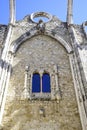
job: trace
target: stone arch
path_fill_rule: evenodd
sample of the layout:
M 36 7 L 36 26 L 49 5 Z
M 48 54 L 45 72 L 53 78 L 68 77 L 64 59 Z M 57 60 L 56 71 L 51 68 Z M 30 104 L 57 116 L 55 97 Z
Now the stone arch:
M 10 46 L 10 50 L 9 51 L 13 54 L 15 54 L 18 49 L 22 43 L 31 38 L 38 35 L 40 35 L 43 33 L 37 32 L 39 31 L 35 29 L 35 30 L 32 31 L 34 32 L 30 31 L 29 31 L 20 36 L 19 38 L 12 42 Z M 65 41 L 62 37 L 58 36 L 58 34 L 53 35 L 51 31 L 45 31 L 43 34 L 44 35 L 52 38 L 58 41 L 58 43 L 59 41 L 61 45 L 66 49 L 67 53 L 71 53 L 73 51 L 72 48 L 71 44 Z

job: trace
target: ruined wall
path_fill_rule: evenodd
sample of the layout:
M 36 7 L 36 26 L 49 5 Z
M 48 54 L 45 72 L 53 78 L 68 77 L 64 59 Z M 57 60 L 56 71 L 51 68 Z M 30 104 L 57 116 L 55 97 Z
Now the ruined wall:
M 67 53 L 65 49 L 60 43 L 53 39 L 49 37 L 42 35 L 38 35 L 28 40 L 20 46 L 13 60 L 13 69 L 9 86 L 6 103 L 3 121 L 3 129 L 6 130 L 28 130 L 26 129 L 33 130 L 45 130 L 43 129 L 52 130 L 79 130 L 83 129 L 81 127 L 79 115 L 77 105 L 74 88 L 71 72 L 68 54 Z M 25 66 L 28 65 L 30 66 L 29 73 L 31 74 L 35 69 L 42 70 L 48 66 L 49 65 L 50 70 L 49 68 L 50 74 L 51 72 L 54 64 L 58 66 L 58 86 L 60 87 L 61 91 L 61 99 L 59 102 L 55 101 L 47 100 L 33 100 L 23 99 L 24 89 L 25 70 Z M 51 87 L 55 84 L 52 82 Z M 43 108 L 43 113 L 42 111 Z

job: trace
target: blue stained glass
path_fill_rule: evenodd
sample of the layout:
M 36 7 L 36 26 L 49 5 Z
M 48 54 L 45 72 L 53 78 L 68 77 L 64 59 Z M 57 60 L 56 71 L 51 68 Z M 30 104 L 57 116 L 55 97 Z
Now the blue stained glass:
M 40 75 L 38 73 L 34 73 L 36 74 L 33 74 L 32 81 L 32 91 L 33 93 L 37 93 L 41 91 L 40 88 Z
M 48 73 L 44 73 L 42 77 L 42 92 L 47 93 L 51 92 L 50 81 L 50 77 Z

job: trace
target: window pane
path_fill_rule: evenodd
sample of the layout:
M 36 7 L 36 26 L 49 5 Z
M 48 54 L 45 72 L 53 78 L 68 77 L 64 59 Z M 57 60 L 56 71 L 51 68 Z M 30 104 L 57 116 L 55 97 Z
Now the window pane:
M 36 92 L 34 93 L 40 92 L 40 75 L 38 73 L 34 73 L 36 74 L 33 74 L 32 81 L 32 92 Z
M 51 92 L 50 82 L 50 78 L 49 74 L 45 73 L 44 75 L 43 73 L 42 82 L 42 92 L 47 93 L 47 92 Z

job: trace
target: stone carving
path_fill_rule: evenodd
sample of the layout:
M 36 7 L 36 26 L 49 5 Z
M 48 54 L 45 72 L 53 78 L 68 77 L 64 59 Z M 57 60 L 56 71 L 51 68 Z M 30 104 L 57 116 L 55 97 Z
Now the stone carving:
M 38 23 L 37 24 L 36 28 L 42 33 L 44 33 L 45 29 L 45 22 L 44 24 L 43 20 L 40 19 Z
M 56 65 L 52 65 L 54 66 L 48 64 L 46 67 L 46 64 L 44 68 L 44 65 L 42 68 L 41 66 L 39 70 L 36 70 L 38 69 L 32 70 L 32 73 L 30 67 L 27 65 L 25 68 L 25 76 L 24 89 L 23 93 L 25 94 L 23 94 L 25 99 L 42 99 L 46 100 L 49 99 L 54 100 L 58 100 L 58 102 L 61 98 L 61 93 L 58 83 L 58 67 Z M 37 72 L 40 74 L 41 84 L 42 87 L 42 77 L 43 73 L 49 73 L 50 75 L 51 93 L 46 93 L 48 94 L 44 93 L 32 93 L 32 80 L 33 73 L 34 73 Z M 49 67 L 50 65 L 50 69 Z M 30 76 L 31 74 L 32 76 Z
M 26 66 L 25 69 L 25 76 L 24 89 L 23 93 L 24 97 L 22 97 L 26 99 L 30 98 L 30 94 L 29 96 L 30 93 L 29 91 L 30 89 L 30 84 L 29 80 L 30 82 L 29 77 L 29 66 Z

